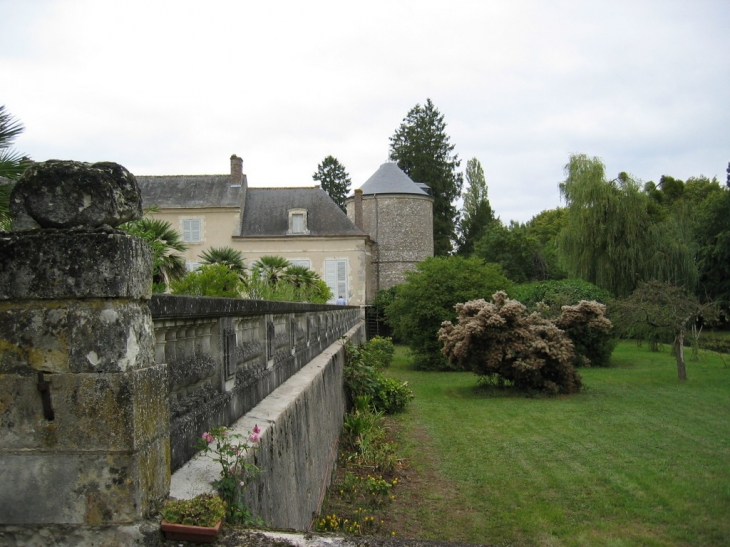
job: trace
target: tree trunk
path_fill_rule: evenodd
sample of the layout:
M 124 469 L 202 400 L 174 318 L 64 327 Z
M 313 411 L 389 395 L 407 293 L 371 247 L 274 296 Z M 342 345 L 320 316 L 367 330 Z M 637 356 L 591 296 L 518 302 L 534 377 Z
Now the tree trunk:
M 676 356 L 678 376 L 679 380 L 687 380 L 684 356 L 684 331 L 682 330 L 676 335 Z

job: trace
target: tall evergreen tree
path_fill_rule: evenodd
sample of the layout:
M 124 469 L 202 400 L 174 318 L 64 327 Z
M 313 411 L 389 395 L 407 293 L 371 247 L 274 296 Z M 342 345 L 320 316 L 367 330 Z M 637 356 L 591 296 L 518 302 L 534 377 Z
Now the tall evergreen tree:
M 467 256 L 473 253 L 475 242 L 479 241 L 494 220 L 494 215 L 488 199 L 488 192 L 483 169 L 478 159 L 474 158 L 467 161 L 466 174 L 467 187 L 463 194 L 464 200 L 459 227 L 460 235 L 458 254 Z
M 395 133 L 390 139 L 390 157 L 415 182 L 424 183 L 429 186 L 431 195 L 435 198 L 434 205 L 434 253 L 437 257 L 450 254 L 453 247 L 452 242 L 456 240 L 456 229 L 458 214 L 455 201 L 460 195 L 464 177 L 457 170 L 461 163 L 457 154 L 452 154 L 455 146 L 450 144 L 443 116 L 428 98 L 424 106 L 418 104 L 410 110 Z
M 316 172 L 312 175 L 313 180 L 320 182 L 322 188 L 344 212 L 345 208 L 344 202 L 350 189 L 351 179 L 345 168 L 335 157 L 328 155 L 318 166 Z

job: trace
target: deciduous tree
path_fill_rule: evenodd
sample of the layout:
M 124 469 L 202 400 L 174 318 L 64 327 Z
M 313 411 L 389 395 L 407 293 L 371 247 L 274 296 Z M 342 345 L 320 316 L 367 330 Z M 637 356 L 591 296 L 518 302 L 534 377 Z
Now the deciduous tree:
M 452 153 L 455 147 L 450 141 L 443 116 L 428 98 L 424 106 L 418 104 L 410 110 L 395 133 L 390 139 L 390 157 L 413 181 L 428 184 L 430 193 L 434 198 L 434 255 L 439 256 L 449 255 L 453 248 L 452 242 L 456 241 L 456 224 L 459 214 L 454 202 L 460 195 L 464 177 L 457 170 L 460 164 L 457 154 Z
M 567 215 L 566 224 L 558 239 L 558 247 L 562 264 L 571 276 L 584 279 L 609 290 L 617 296 L 626 296 L 643 280 L 655 279 L 674 282 L 693 289 L 697 280 L 697 270 L 694 260 L 694 246 L 690 227 L 674 217 L 666 220 L 653 218 L 648 209 L 648 197 L 637 182 L 624 172 L 612 180 L 605 179 L 605 167 L 599 159 L 580 154 L 572 156 L 565 168 L 567 177 L 559 188 L 567 203 Z
M 687 330 L 702 316 L 704 320 L 711 321 L 717 317 L 715 304 L 701 304 L 693 294 L 684 288 L 669 283 L 654 280 L 646 282 L 640 282 L 637 287 L 629 296 L 616 302 L 612 316 L 617 324 L 626 330 L 636 326 L 647 327 L 657 334 L 670 334 L 674 339 L 678 376 L 680 380 L 687 380 L 684 356 L 684 341 Z
M 709 194 L 703 203 L 699 216 L 697 230 L 699 278 L 699 292 L 701 298 L 720 301 L 725 309 L 730 308 L 730 190 L 723 189 Z
M 458 253 L 467 256 L 473 253 L 475 244 L 483 236 L 485 232 L 494 221 L 494 215 L 488 197 L 488 191 L 482 165 L 476 157 L 467 161 L 466 174 L 467 187 L 463 194 L 464 199 L 459 226 L 460 237 Z
M 546 279 L 547 274 L 547 266 L 540 252 L 538 240 L 530 235 L 525 225 L 512 221 L 508 227 L 504 225 L 497 219 L 488 227 L 480 240 L 475 243 L 474 254 L 486 262 L 500 264 L 508 278 L 516 283 L 525 283 L 530 281 Z

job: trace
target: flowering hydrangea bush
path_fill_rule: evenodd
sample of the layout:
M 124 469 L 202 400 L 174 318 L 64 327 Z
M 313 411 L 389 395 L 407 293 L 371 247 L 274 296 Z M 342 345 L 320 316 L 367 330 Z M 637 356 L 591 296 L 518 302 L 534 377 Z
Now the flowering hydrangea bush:
M 228 427 L 215 427 L 212 431 L 203 433 L 201 437 L 196 444 L 196 448 L 200 450 L 221 466 L 220 478 L 212 483 L 226 504 L 227 508 L 226 521 L 232 524 L 251 524 L 254 520 L 249 509 L 243 502 L 243 492 L 249 480 L 258 474 L 259 470 L 256 466 L 248 461 L 247 454 L 258 447 L 261 431 L 257 424 L 250 433 L 246 440 L 242 434 L 232 433 Z

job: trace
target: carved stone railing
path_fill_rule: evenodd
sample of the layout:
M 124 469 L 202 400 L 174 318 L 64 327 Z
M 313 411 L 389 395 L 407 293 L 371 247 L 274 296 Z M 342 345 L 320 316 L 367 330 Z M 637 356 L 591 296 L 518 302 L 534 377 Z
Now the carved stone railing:
M 156 364 L 167 364 L 170 399 L 170 425 L 171 467 L 174 472 L 195 454 L 193 446 L 202 433 L 217 425 L 229 425 L 237 420 L 362 319 L 360 309 L 351 307 L 233 299 L 163 295 L 154 295 L 149 304 L 154 322 Z

